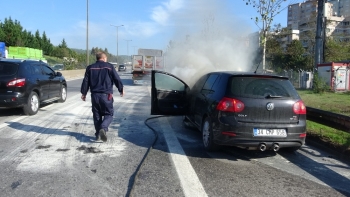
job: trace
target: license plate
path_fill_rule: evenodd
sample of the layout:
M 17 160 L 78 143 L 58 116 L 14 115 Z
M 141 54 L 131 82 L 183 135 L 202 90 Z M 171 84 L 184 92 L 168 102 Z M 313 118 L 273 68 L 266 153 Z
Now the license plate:
M 260 129 L 254 128 L 253 131 L 253 136 L 260 136 L 277 137 L 287 137 L 286 129 Z

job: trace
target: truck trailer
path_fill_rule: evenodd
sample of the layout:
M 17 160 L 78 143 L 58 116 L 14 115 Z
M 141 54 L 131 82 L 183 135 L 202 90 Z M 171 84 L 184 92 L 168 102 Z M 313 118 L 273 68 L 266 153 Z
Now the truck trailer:
M 151 84 L 151 71 L 155 69 L 159 70 L 163 70 L 163 61 L 162 52 L 161 50 L 149 49 L 139 49 L 138 51 L 138 55 L 133 55 L 132 58 L 132 76 L 133 84 L 138 85 L 146 85 Z

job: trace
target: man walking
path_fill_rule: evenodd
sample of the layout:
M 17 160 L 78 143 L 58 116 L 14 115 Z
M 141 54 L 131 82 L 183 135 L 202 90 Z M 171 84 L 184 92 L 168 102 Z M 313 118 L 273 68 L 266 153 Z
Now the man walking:
M 108 130 L 108 128 L 113 119 L 114 110 L 113 107 L 113 101 L 114 101 L 112 96 L 113 92 L 113 85 L 116 86 L 120 94 L 120 96 L 124 96 L 123 85 L 120 78 L 113 65 L 107 62 L 107 55 L 101 51 L 96 54 L 96 63 L 89 65 L 86 69 L 85 75 L 81 87 L 81 99 L 86 102 L 86 95 L 90 88 L 91 96 L 92 110 L 94 123 L 96 140 L 101 140 L 105 142 L 107 141 L 106 133 Z

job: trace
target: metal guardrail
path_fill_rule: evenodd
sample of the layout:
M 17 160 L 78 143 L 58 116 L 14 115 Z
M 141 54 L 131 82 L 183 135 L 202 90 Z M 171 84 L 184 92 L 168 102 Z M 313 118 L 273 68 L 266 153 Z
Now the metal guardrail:
M 341 130 L 345 132 L 350 133 L 350 117 L 348 116 L 343 115 L 317 109 L 316 108 L 306 107 L 307 109 L 307 120 L 313 121 L 336 129 Z

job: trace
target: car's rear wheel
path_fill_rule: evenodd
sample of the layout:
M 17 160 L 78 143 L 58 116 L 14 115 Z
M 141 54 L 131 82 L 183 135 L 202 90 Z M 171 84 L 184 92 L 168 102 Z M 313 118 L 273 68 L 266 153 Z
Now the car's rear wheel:
M 34 115 L 38 112 L 40 103 L 39 102 L 39 98 L 37 94 L 38 93 L 32 92 L 31 93 L 28 98 L 27 103 L 24 105 L 23 110 L 24 114 L 27 115 Z
M 66 92 L 67 88 L 64 86 L 62 86 L 62 87 L 59 100 L 57 101 L 61 103 L 62 103 L 66 101 L 67 95 L 67 90 Z
M 214 143 L 213 136 L 212 123 L 210 118 L 208 116 L 204 121 L 202 127 L 202 136 L 203 144 L 206 150 L 209 151 L 214 151 L 219 149 L 219 147 L 218 145 Z

